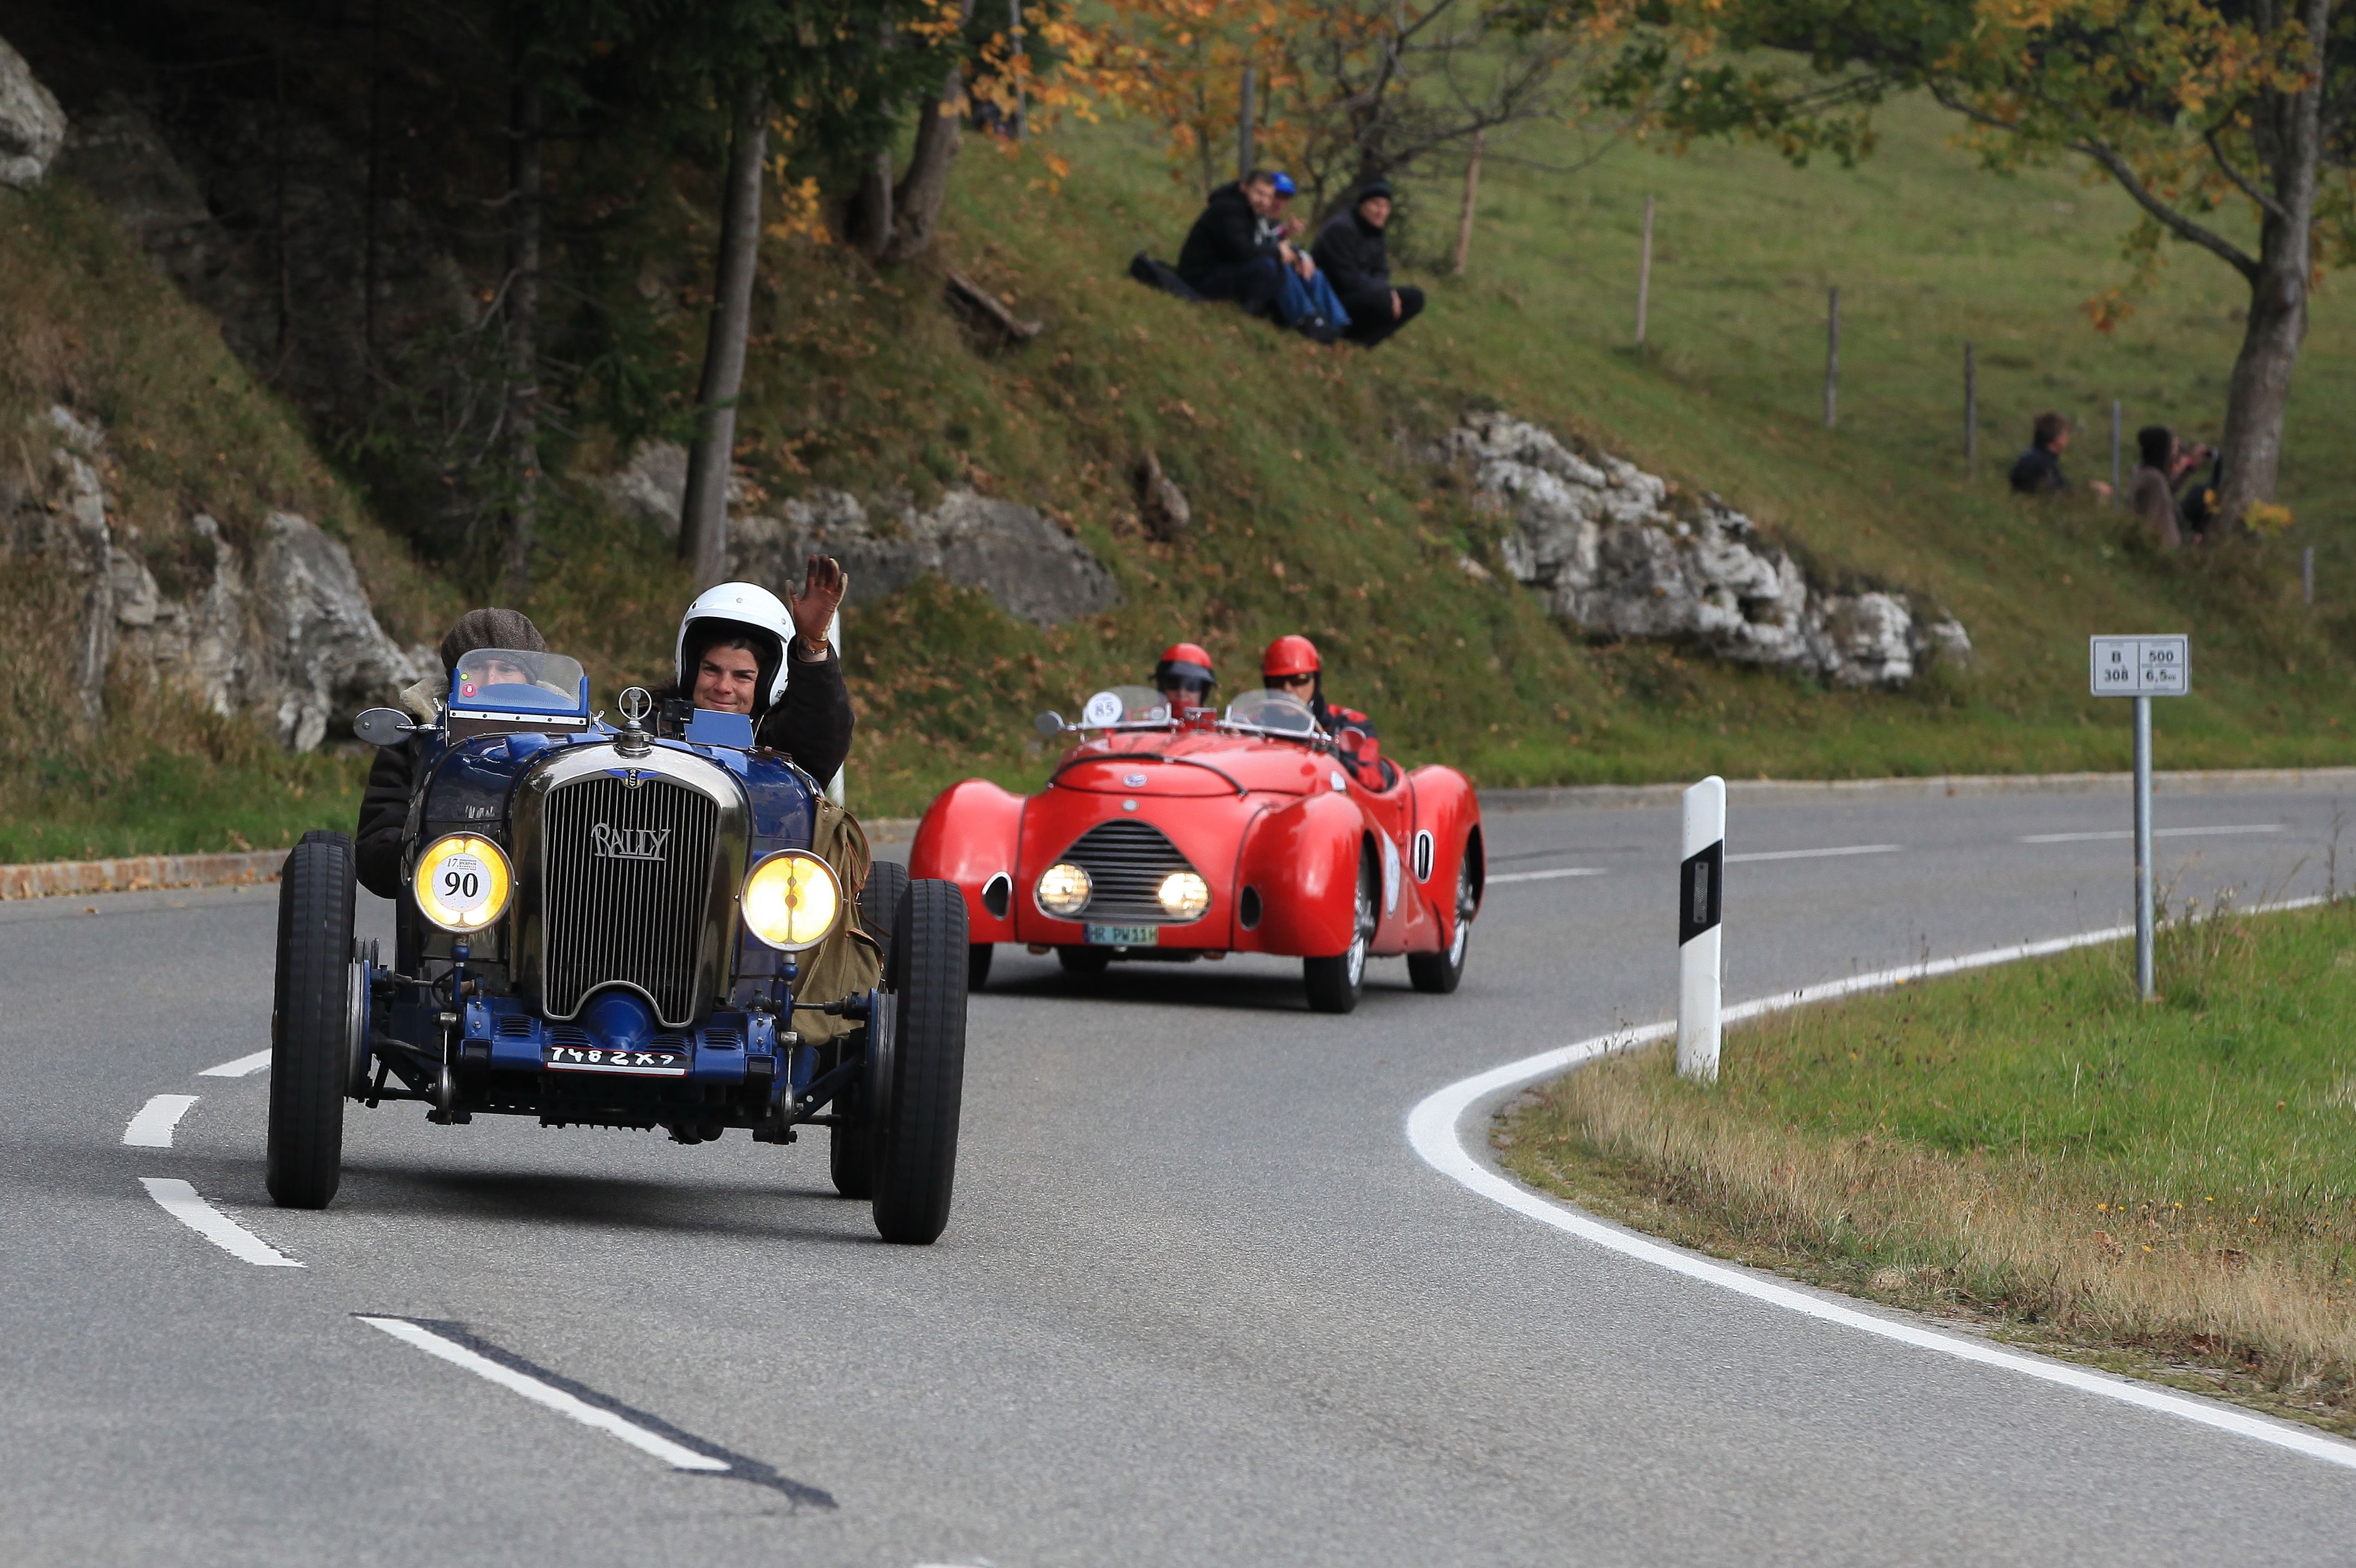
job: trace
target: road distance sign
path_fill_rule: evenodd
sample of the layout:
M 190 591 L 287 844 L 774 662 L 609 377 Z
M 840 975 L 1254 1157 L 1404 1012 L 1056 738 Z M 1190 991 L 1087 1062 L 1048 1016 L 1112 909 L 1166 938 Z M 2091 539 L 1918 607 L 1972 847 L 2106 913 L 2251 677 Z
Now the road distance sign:
M 2094 636 L 2090 638 L 2090 690 L 2096 697 L 2188 696 L 2190 686 L 2189 636 L 2182 635 L 2144 636 Z

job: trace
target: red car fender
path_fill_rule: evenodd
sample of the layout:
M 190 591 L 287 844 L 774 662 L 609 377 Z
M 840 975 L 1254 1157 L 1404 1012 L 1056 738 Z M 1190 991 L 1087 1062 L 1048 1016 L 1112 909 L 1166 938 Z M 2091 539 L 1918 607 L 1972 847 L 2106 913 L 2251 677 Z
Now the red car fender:
M 908 865 L 911 879 L 942 879 L 958 882 L 968 905 L 971 942 L 978 944 L 1016 941 L 1012 915 L 1021 820 L 1026 800 L 985 780 L 969 779 L 955 784 L 937 797 L 921 820 L 911 848 Z M 991 884 L 1001 876 L 1006 879 L 1002 891 Z
M 1303 956 L 1329 956 L 1346 951 L 1353 938 L 1354 897 L 1366 825 L 1360 806 L 1343 794 L 1319 794 L 1259 815 L 1248 829 L 1238 859 L 1238 887 L 1258 891 L 1262 914 L 1255 929 L 1237 929 L 1238 948 Z
M 1417 810 L 1415 833 L 1408 848 L 1411 876 L 1423 846 L 1417 842 L 1429 833 L 1430 872 L 1416 880 L 1417 890 L 1439 921 L 1439 948 L 1452 942 L 1456 916 L 1453 896 L 1459 868 L 1466 855 L 1471 855 L 1476 912 L 1485 887 L 1485 854 L 1478 798 L 1468 779 L 1452 768 L 1434 764 L 1416 771 L 1411 776 L 1416 790 Z

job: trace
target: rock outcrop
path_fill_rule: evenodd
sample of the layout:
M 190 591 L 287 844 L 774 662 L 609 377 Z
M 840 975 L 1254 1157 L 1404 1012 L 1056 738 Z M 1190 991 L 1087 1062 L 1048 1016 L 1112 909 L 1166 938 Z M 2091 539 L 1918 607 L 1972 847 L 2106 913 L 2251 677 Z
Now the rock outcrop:
M 325 738 L 332 720 L 391 696 L 431 664 L 427 649 L 402 651 L 378 624 L 345 546 L 300 516 L 281 511 L 265 519 L 248 552 L 234 547 L 214 518 L 199 514 L 189 524 L 204 562 L 198 584 L 167 594 L 141 553 L 137 529 L 111 523 L 101 471 L 105 437 L 102 429 L 57 406 L 34 432 L 48 449 L 48 471 L 29 493 L 0 493 L 0 557 L 41 559 L 64 572 L 75 588 L 78 620 L 72 636 L 72 695 L 86 720 L 102 720 L 109 672 L 180 690 L 220 714 L 252 713 L 291 749 L 312 750 Z
M 929 572 L 957 585 L 980 589 L 1012 616 L 1045 626 L 1099 613 L 1118 600 L 1118 587 L 1109 571 L 1085 547 L 1033 507 L 962 488 L 948 491 L 927 510 L 905 496 L 888 496 L 870 504 L 847 492 L 821 488 L 783 503 L 779 517 L 742 511 L 742 488 L 731 484 L 729 559 L 732 574 L 780 591 L 800 584 L 807 555 L 820 551 L 841 559 L 850 575 L 851 602 L 870 602 L 901 591 Z M 673 443 L 650 443 L 640 446 L 620 470 L 600 482 L 610 503 L 675 537 L 685 489 L 686 453 Z
M 35 76 L 27 61 L 4 39 L 0 39 L 0 185 L 27 189 L 40 183 L 64 143 L 68 128 L 67 119 L 57 100 Z
M 1471 412 L 1444 438 L 1434 456 L 1467 466 L 1481 505 L 1506 519 L 1500 554 L 1515 579 L 1542 594 L 1550 609 L 1592 636 L 1674 639 L 1733 663 L 1794 669 L 1841 686 L 1903 686 L 1934 657 L 1962 663 L 1970 654 L 1968 635 L 1951 616 L 1919 617 L 1905 595 L 1882 589 L 1837 593 L 1812 582 L 1789 553 L 1761 539 L 1751 520 L 1713 496 L 1676 496 L 1667 482 L 1605 453 L 1580 453 L 1540 427 L 1499 411 Z

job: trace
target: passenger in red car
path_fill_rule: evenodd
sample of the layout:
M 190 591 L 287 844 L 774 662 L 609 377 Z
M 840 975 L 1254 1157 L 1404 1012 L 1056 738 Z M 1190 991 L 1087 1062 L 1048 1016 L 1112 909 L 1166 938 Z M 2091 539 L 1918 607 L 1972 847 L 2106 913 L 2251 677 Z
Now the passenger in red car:
M 1333 738 L 1364 786 L 1377 791 L 1388 788 L 1397 772 L 1381 760 L 1376 730 L 1371 718 L 1362 711 L 1330 703 L 1323 690 L 1321 658 L 1312 642 L 1303 635 L 1287 635 L 1269 645 L 1262 660 L 1263 686 L 1292 695 L 1309 707 L 1321 728 Z
M 1171 703 L 1173 715 L 1182 716 L 1188 708 L 1212 706 L 1211 693 L 1216 683 L 1210 654 L 1199 645 L 1183 641 L 1165 649 L 1154 668 L 1153 685 Z

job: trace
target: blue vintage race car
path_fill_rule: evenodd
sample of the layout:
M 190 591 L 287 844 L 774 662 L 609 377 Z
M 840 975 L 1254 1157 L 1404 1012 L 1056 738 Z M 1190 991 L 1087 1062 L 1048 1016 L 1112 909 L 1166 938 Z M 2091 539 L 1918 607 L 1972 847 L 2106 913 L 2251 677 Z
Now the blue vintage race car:
M 650 733 L 648 693 L 624 691 L 618 731 L 593 716 L 582 667 L 564 656 L 484 648 L 463 658 L 433 724 L 385 708 L 361 714 L 355 731 L 373 744 L 410 746 L 416 761 L 393 955 L 354 941 L 354 848 L 344 834 L 312 832 L 286 858 L 281 891 L 267 1162 L 268 1190 L 281 1206 L 324 1208 L 338 1188 L 345 1102 L 423 1101 L 433 1123 L 465 1124 L 478 1113 L 537 1116 L 543 1125 L 662 1129 L 691 1145 L 744 1127 L 757 1142 L 791 1143 L 799 1125 L 829 1126 L 837 1190 L 870 1201 L 886 1241 L 928 1244 L 944 1230 L 950 1204 L 962 1079 L 969 950 L 965 901 L 952 882 L 908 882 L 900 867 L 879 862 L 858 896 L 861 923 L 884 950 L 881 985 L 797 1010 L 805 964 L 849 919 L 838 873 L 811 849 L 821 787 L 778 752 L 758 748 L 742 714 L 678 713 L 679 740 Z

